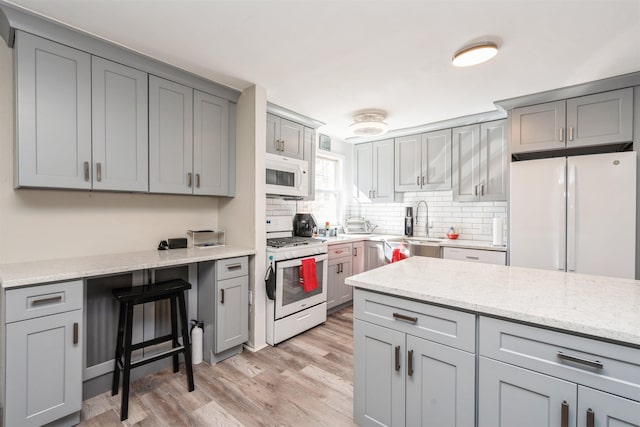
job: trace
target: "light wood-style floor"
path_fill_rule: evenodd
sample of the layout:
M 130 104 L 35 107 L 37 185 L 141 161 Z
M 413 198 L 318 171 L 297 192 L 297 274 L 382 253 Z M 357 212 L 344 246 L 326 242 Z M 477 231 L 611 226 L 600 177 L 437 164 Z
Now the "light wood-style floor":
M 352 307 L 348 307 L 328 317 L 326 324 L 314 328 L 275 347 L 268 347 L 255 353 L 245 350 L 238 355 L 212 366 L 205 362 L 194 367 L 195 392 L 187 393 L 184 372 L 174 374 L 168 369 L 132 383 L 129 404 L 129 418 L 122 424 L 134 426 L 354 426 L 352 419 L 352 382 L 353 316 Z M 81 426 L 120 426 L 120 395 L 112 396 L 107 392 L 83 402 Z

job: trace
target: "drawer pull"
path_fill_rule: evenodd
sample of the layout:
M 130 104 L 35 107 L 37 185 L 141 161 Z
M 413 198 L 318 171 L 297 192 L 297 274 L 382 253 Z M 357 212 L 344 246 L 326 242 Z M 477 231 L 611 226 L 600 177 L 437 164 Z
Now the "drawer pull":
M 479 260 L 479 257 L 475 256 L 465 256 L 466 259 L 475 260 Z
M 395 369 L 398 373 L 400 369 L 400 346 L 396 346 L 395 349 Z
M 221 289 L 221 298 L 220 303 L 223 304 L 224 304 L 224 298 L 225 292 L 224 294 L 224 289 Z
M 581 364 L 595 368 L 599 369 L 603 369 L 603 365 L 599 360 L 593 361 L 566 354 L 560 351 L 557 352 L 557 357 L 564 360 Z
M 412 317 L 408 316 L 398 313 L 393 313 L 393 318 L 395 319 L 402 320 L 413 323 L 417 323 L 418 319 L 417 317 Z
M 227 270 L 236 270 L 241 268 L 243 266 L 239 263 L 235 264 L 233 264 L 226 266 Z
M 79 324 L 76 322 L 74 322 L 73 327 L 73 343 L 74 345 L 78 344 L 79 340 Z
M 409 350 L 408 353 L 408 357 L 407 372 L 408 376 L 412 376 L 413 374 L 413 350 Z
M 34 306 L 40 305 L 49 304 L 60 302 L 62 302 L 62 295 L 58 295 L 58 296 L 36 299 L 32 300 L 31 305 Z
M 569 404 L 565 401 L 563 401 L 561 405 L 561 427 L 568 427 L 569 425 L 569 420 L 568 422 L 569 416 Z
M 586 427 L 594 427 L 595 425 L 595 415 L 594 411 L 590 408 L 588 408 L 586 412 Z

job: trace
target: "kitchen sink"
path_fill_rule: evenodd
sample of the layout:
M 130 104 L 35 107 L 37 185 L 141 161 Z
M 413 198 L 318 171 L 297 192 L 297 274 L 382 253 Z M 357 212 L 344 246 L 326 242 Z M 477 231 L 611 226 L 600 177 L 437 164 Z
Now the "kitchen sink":
M 422 256 L 440 258 L 441 256 L 440 251 L 441 253 L 440 243 L 444 242 L 447 239 L 411 237 L 398 237 L 398 238 L 385 239 L 385 244 L 391 252 L 393 248 L 403 245 L 408 246 L 409 256 Z

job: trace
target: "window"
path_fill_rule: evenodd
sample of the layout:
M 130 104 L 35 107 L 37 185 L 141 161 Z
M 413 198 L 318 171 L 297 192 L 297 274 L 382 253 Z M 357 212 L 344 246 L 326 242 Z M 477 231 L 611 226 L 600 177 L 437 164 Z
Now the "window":
M 341 186 L 341 159 L 331 156 L 317 154 L 316 159 L 316 166 L 315 177 L 316 181 L 315 196 L 315 200 L 313 203 L 313 211 L 316 218 L 319 222 L 318 226 L 322 228 L 327 220 L 331 225 L 340 224 L 341 202 L 340 192 Z

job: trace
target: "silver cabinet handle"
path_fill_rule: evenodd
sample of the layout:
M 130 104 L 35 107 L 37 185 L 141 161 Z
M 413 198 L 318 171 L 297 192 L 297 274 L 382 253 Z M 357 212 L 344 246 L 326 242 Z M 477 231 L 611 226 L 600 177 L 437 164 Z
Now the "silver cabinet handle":
M 354 251 L 353 255 L 354 257 L 357 256 L 357 248 L 353 248 L 353 253 Z
M 188 174 L 188 187 L 192 187 L 192 174 L 190 171 Z
M 477 260 L 479 260 L 479 257 L 475 256 L 465 256 L 466 259 Z
M 569 420 L 568 422 L 569 416 L 569 404 L 565 401 L 563 401 L 561 405 L 561 427 L 569 427 Z
M 408 352 L 407 369 L 407 374 L 408 376 L 412 376 L 413 374 L 413 350 L 409 350 Z
M 420 176 L 417 176 L 416 179 L 416 185 L 420 185 Z
M 395 319 L 401 320 L 413 323 L 417 323 L 418 319 L 417 317 L 412 317 L 398 313 L 394 312 L 392 316 Z
M 564 129 L 562 126 L 559 130 L 559 140 L 560 142 L 564 142 Z
M 101 182 L 102 178 L 102 169 L 101 164 L 99 161 L 96 165 L 96 169 L 97 181 L 100 182 Z
M 588 408 L 586 412 L 586 427 L 594 427 L 595 425 L 595 412 L 590 408 Z
M 280 141 L 281 146 L 280 151 L 283 152 L 285 151 L 285 141 L 283 140 Z
M 200 174 L 198 173 L 196 173 L 196 187 L 199 188 L 200 188 Z
M 369 195 L 370 200 L 372 197 L 372 192 L 370 189 L 368 193 Z
M 425 176 L 422 176 L 422 185 L 425 185 Z
M 395 369 L 398 373 L 400 369 L 400 346 L 396 346 L 395 349 Z
M 475 185 L 474 190 L 474 195 L 477 196 L 478 194 L 478 185 Z
M 557 351 L 557 357 L 560 359 L 569 361 L 599 369 L 603 369 L 603 364 L 597 360 L 593 361 L 575 356 L 566 354 L 561 351 Z
M 277 152 L 278 151 L 279 153 L 280 149 L 280 140 L 278 139 L 274 141 L 274 145 Z
M 376 197 L 376 190 L 374 190 L 372 192 L 374 200 Z
M 570 126 L 569 129 L 568 135 L 568 139 L 569 141 L 573 141 L 573 126 Z
M 224 298 L 225 292 L 224 294 L 224 289 L 221 289 L 221 298 L 220 303 L 223 304 L 224 304 Z
M 76 322 L 74 322 L 73 327 L 73 343 L 74 345 L 78 344 L 79 340 L 79 324 Z
M 50 304 L 60 302 L 62 302 L 62 297 L 63 296 L 59 295 L 58 296 L 35 299 L 31 301 L 31 306 L 36 306 L 46 304 Z
M 235 263 L 237 264 L 233 264 L 226 266 L 227 270 L 236 270 L 241 268 L 243 266 L 239 263 Z
M 84 162 L 84 179 L 85 181 L 89 181 L 90 177 L 89 172 L 89 162 Z

